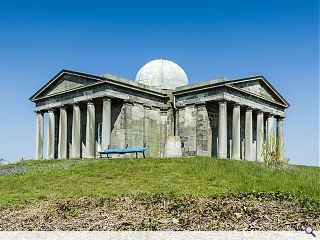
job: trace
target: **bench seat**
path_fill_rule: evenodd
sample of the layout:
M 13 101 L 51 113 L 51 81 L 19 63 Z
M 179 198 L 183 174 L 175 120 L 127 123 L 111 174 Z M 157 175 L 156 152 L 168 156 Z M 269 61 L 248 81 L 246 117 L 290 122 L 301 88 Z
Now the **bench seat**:
M 136 158 L 138 157 L 137 153 L 142 153 L 144 158 L 145 158 L 145 156 L 144 152 L 148 150 L 148 148 L 146 147 L 135 147 L 131 148 L 116 148 L 110 149 L 112 148 L 104 149 L 103 151 L 99 151 L 100 157 L 102 157 L 102 154 L 106 154 L 108 159 L 109 159 L 109 154 L 119 154 L 132 153 L 136 153 Z
M 149 149 L 146 147 L 138 147 L 134 148 L 120 148 L 110 149 L 106 149 L 98 153 L 117 153 L 121 154 L 128 153 L 143 152 Z

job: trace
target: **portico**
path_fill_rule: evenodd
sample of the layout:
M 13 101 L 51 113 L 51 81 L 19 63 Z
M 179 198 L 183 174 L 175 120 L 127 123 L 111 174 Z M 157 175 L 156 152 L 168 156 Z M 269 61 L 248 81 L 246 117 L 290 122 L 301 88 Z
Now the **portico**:
M 106 148 L 109 146 L 111 137 L 111 99 L 107 98 L 96 100 L 96 103 L 92 101 L 84 102 L 79 102 L 68 105 L 64 105 L 46 110 L 37 111 L 37 132 L 36 139 L 37 159 L 52 159 L 56 158 L 60 159 L 73 158 L 81 158 L 82 155 L 85 158 L 92 158 L 96 157 L 96 149 L 98 145 L 102 148 Z M 96 135 L 96 122 L 95 118 L 96 114 L 95 105 L 96 104 L 103 104 L 102 113 L 102 126 L 105 126 L 101 130 L 101 138 L 99 142 Z M 46 156 L 43 155 L 44 135 L 43 128 L 45 115 L 47 115 L 47 151 Z M 85 132 L 81 130 L 81 126 L 85 126 Z M 84 113 L 87 118 L 80 118 Z M 71 134 L 68 128 L 72 129 Z M 68 118 L 72 120 L 70 124 Z

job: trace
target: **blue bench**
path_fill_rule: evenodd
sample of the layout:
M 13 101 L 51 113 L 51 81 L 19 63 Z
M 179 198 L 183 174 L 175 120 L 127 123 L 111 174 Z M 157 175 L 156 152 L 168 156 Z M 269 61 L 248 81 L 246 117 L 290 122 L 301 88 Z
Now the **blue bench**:
M 106 154 L 108 159 L 110 158 L 109 155 L 110 154 L 119 154 L 132 153 L 136 153 L 136 158 L 138 158 L 138 154 L 139 152 L 143 154 L 143 158 L 145 158 L 145 153 L 143 153 L 149 149 L 146 146 L 146 144 L 144 144 L 144 147 L 138 147 L 128 148 L 128 143 L 125 148 L 117 148 L 111 149 L 109 145 L 108 149 L 104 149 L 104 150 L 99 152 L 100 156 L 101 159 L 102 157 L 103 156 L 101 155 Z

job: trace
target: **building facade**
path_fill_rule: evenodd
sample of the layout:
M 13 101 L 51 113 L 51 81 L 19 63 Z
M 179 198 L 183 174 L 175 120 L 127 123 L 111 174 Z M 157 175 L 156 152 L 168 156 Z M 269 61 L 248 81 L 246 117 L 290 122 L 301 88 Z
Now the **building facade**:
M 36 159 L 96 158 L 100 150 L 109 147 L 116 148 L 143 146 L 144 142 L 150 148 L 146 156 L 155 157 L 173 156 L 168 149 L 173 139 L 179 142 L 178 148 L 183 156 L 207 156 L 223 158 L 254 160 L 261 160 L 262 143 L 266 136 L 272 136 L 283 144 L 283 129 L 284 111 L 290 105 L 263 76 L 257 76 L 234 80 L 223 78 L 188 85 L 187 74 L 176 64 L 167 60 L 155 60 L 148 63 L 141 68 L 136 77 L 136 81 L 132 81 L 111 75 L 96 76 L 67 70 L 62 70 L 29 99 L 36 104 Z

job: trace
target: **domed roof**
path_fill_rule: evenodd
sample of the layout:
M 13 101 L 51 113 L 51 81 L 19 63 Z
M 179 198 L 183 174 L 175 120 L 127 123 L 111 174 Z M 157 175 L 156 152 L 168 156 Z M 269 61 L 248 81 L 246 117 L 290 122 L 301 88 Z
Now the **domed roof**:
M 188 84 L 188 78 L 186 74 L 182 68 L 174 62 L 167 60 L 158 59 L 149 62 L 142 67 L 138 72 L 135 79 L 139 83 L 140 83 L 159 88 L 164 89 L 175 89 L 176 87 L 183 86 Z

